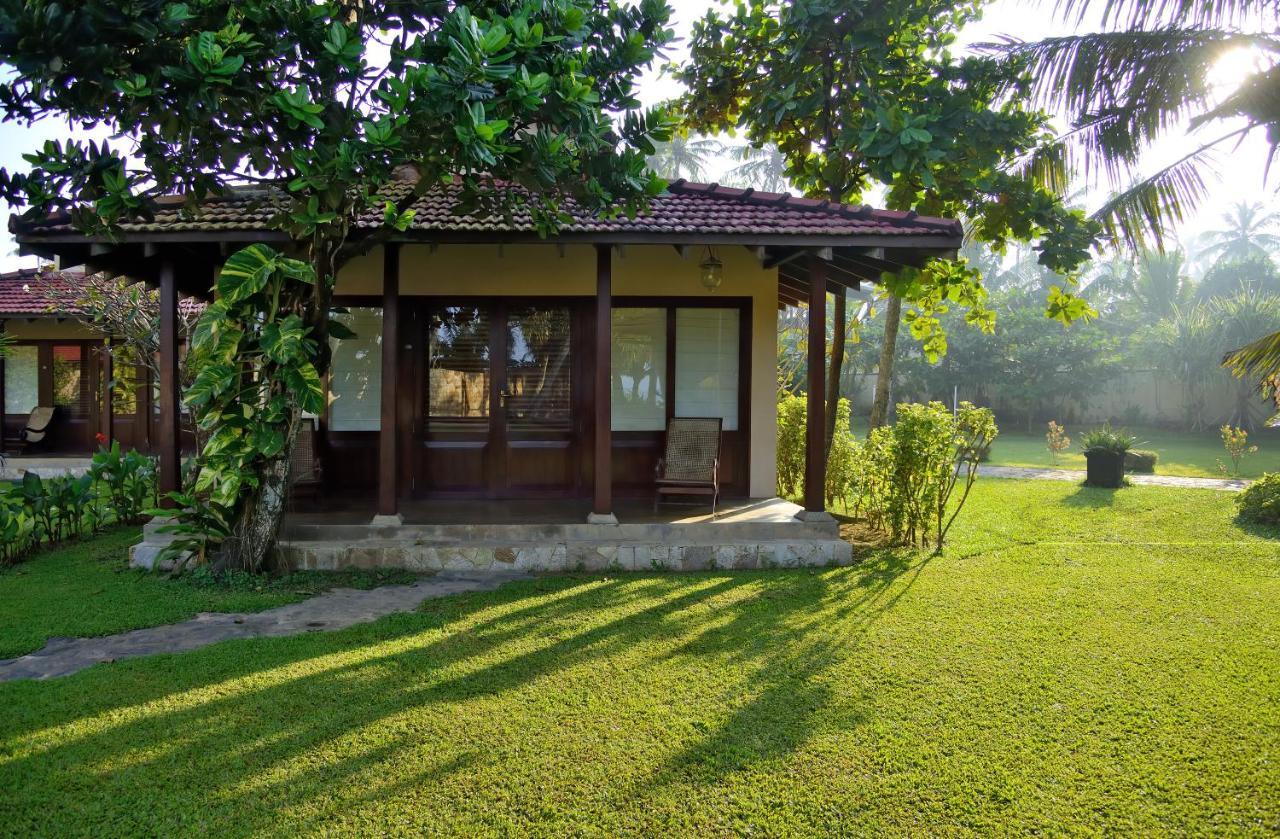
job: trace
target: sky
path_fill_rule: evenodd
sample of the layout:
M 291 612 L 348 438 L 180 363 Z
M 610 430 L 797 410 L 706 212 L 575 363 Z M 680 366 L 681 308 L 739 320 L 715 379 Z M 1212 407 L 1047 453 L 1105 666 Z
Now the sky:
M 1274 199 L 1276 180 L 1264 184 L 1267 149 L 1262 136 L 1252 136 L 1219 161 L 1220 177 L 1210 179 L 1209 196 L 1177 233 L 1184 245 L 1194 252 L 1195 240 L 1202 231 L 1218 227 L 1221 215 L 1239 201 L 1258 202 L 1280 206 Z M 1002 34 L 1030 40 L 1074 30 L 1052 14 L 1052 0 L 997 0 L 985 10 L 984 18 L 968 27 L 963 34 L 962 45 L 994 40 Z M 31 127 L 8 122 L 0 123 L 0 165 L 13 172 L 26 170 L 22 155 L 39 147 L 43 142 L 71 137 L 104 137 L 103 131 L 88 133 L 54 121 L 46 121 Z M 669 57 L 680 61 L 687 54 L 682 41 L 688 36 L 692 22 L 718 3 L 714 0 L 668 0 L 675 13 L 673 23 L 679 41 L 669 48 Z M 19 257 L 7 225 L 9 209 L 0 204 L 0 271 L 36 265 L 35 257 Z M 648 104 L 663 101 L 680 94 L 679 84 L 655 69 L 648 73 L 642 83 L 642 97 Z M 1172 161 L 1208 138 L 1207 134 L 1203 137 L 1192 135 L 1171 136 L 1148 155 L 1152 164 Z M 1224 86 L 1246 71 L 1249 58 L 1242 56 L 1236 61 L 1225 61 L 1219 75 Z M 1087 194 L 1086 205 L 1096 206 L 1106 193 L 1100 187 Z

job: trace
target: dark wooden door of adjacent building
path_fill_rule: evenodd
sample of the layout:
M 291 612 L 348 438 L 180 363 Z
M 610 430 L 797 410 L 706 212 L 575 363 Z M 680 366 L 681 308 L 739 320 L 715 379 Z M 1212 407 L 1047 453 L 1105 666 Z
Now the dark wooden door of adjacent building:
M 417 456 L 411 483 L 415 495 L 505 498 L 573 496 L 580 488 L 582 438 L 585 428 L 580 404 L 583 400 L 581 302 L 563 299 L 476 299 L 468 301 L 422 301 L 415 319 L 422 324 L 419 387 Z

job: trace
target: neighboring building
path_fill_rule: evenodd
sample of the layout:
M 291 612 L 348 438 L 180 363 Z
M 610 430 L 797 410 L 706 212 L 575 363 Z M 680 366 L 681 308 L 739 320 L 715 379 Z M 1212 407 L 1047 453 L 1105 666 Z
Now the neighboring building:
M 78 320 L 79 312 L 53 309 L 43 290 L 53 283 L 73 287 L 83 281 L 83 272 L 25 269 L 0 275 L 0 329 L 16 340 L 7 357 L 0 359 L 0 402 L 3 406 L 4 438 L 19 434 L 32 410 L 38 406 L 54 406 L 56 411 L 50 435 L 40 451 L 56 454 L 86 454 L 97 447 L 96 434 L 106 433 L 130 447 L 149 450 L 145 370 L 113 371 L 104 347 L 105 336 Z M 110 405 L 111 415 L 107 414 L 106 382 L 115 382 Z
M 678 181 L 641 216 L 607 219 L 568 206 L 572 219 L 555 238 L 540 239 L 526 214 L 507 219 L 456 214 L 454 194 L 443 188 L 418 201 L 412 227 L 340 269 L 335 293 L 358 337 L 335 345 L 328 407 L 318 429 L 325 482 L 349 499 L 366 498 L 369 511 L 392 517 L 407 500 L 442 498 L 590 498 L 596 515 L 611 514 L 614 495 L 650 497 L 665 427 L 672 416 L 720 416 L 724 429 L 720 479 L 728 497 L 770 497 L 775 491 L 777 313 L 787 304 L 810 303 L 815 315 L 817 359 L 824 351 L 825 291 L 877 280 L 881 272 L 954 251 L 962 240 L 957 221 Z M 162 319 L 173 321 L 180 295 L 208 295 L 215 270 L 227 253 L 251 241 L 288 244 L 273 228 L 260 193 L 210 201 L 194 219 L 177 204 L 158 203 L 153 218 L 125 224 L 115 240 L 88 239 L 62 218 L 12 226 L 23 251 L 144 280 L 161 288 Z M 155 437 L 165 482 L 176 483 L 176 390 L 162 371 L 157 401 L 162 417 Z M 821 512 L 822 456 L 814 452 L 806 507 Z M 172 328 L 162 340 L 161 366 L 177 364 Z M 381 211 L 357 220 L 355 239 L 382 225 Z M 822 363 L 814 371 L 815 393 L 822 394 Z M 821 440 L 822 408 L 819 402 L 815 432 Z

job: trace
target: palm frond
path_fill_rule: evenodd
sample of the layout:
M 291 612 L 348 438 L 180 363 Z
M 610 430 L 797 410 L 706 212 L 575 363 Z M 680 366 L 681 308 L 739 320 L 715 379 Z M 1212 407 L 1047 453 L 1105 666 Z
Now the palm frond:
M 1093 132 L 1099 149 L 1109 154 L 1132 155 L 1134 150 L 1169 128 L 1204 109 L 1209 95 L 1208 72 L 1225 53 L 1271 39 L 1223 30 L 1165 28 L 1145 31 L 1101 32 L 1055 37 L 1033 42 L 1006 39 L 1001 43 L 979 45 L 980 49 L 1001 54 L 1022 64 L 1031 78 L 1033 103 L 1059 111 L 1073 124 L 1087 119 L 1107 126 L 1107 130 Z
M 1079 24 L 1092 14 L 1099 14 L 1104 26 L 1140 27 L 1149 21 L 1179 21 L 1199 27 L 1225 27 L 1236 26 L 1275 12 L 1273 0 L 1057 0 L 1056 9 L 1060 16 Z
M 1146 249 L 1149 243 L 1157 249 L 1163 250 L 1167 227 L 1184 221 L 1188 211 L 1202 200 L 1206 193 L 1204 170 L 1210 163 L 1210 156 L 1216 146 L 1248 129 L 1239 129 L 1201 146 L 1184 157 L 1108 199 L 1091 217 L 1102 224 L 1105 236 L 1134 250 Z

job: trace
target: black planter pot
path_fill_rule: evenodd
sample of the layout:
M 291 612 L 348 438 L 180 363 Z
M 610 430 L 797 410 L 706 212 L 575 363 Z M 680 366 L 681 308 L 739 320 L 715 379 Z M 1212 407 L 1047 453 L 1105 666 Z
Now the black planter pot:
M 1124 470 L 1125 454 L 1106 451 L 1086 451 L 1085 455 L 1087 463 L 1086 485 L 1108 488 L 1118 488 L 1124 486 Z

